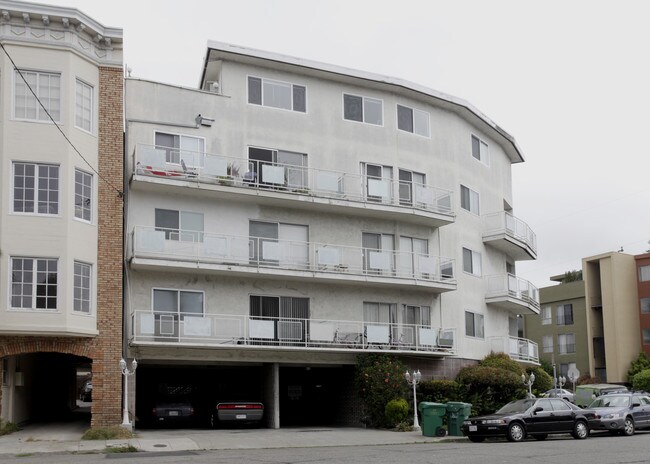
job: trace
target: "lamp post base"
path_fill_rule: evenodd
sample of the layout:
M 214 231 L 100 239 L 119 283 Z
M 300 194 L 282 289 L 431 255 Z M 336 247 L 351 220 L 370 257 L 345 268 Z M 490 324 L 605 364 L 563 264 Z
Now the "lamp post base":
M 422 431 L 421 430 L 421 427 L 419 426 L 414 426 L 412 427 L 413 431 L 418 432 Z

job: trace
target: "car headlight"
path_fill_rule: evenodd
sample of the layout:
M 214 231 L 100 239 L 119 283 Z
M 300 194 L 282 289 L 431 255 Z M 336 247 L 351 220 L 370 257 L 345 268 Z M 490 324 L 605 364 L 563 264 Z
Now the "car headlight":
M 618 419 L 622 416 L 621 415 L 620 413 L 611 413 L 609 414 L 603 415 L 602 418 L 603 419 L 607 420 Z
M 502 419 L 494 419 L 492 420 L 484 420 L 482 424 L 491 425 L 505 424 L 505 421 Z

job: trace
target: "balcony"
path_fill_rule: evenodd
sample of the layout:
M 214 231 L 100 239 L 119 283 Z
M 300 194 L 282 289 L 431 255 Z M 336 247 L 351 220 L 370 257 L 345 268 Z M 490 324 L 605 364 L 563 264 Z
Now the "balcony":
M 410 353 L 448 355 L 455 354 L 455 330 L 408 324 L 393 324 L 356 321 L 294 318 L 277 318 L 242 315 L 206 314 L 202 315 L 154 312 L 150 311 L 133 311 L 131 322 L 130 341 L 132 345 L 167 345 L 193 347 L 205 347 L 221 349 L 258 349 L 332 351 L 392 350 Z
M 193 231 L 171 230 L 149 227 L 136 227 L 129 237 L 127 253 L 133 268 L 172 270 L 179 272 L 201 272 L 243 276 L 298 280 L 312 280 L 316 278 L 325 283 L 352 285 L 379 285 L 384 287 L 409 288 L 440 293 L 457 289 L 454 277 L 454 260 L 410 252 L 386 251 L 357 247 L 253 237 L 234 236 Z
M 491 343 L 491 348 L 493 352 L 503 352 L 509 355 L 513 359 L 517 361 L 539 364 L 539 359 L 538 344 L 532 341 L 527 339 L 509 336 L 511 337 L 495 337 L 490 339 Z
M 418 183 L 337 171 L 310 168 L 303 166 L 258 161 L 211 154 L 182 151 L 161 147 L 138 145 L 134 153 L 134 187 L 143 188 L 158 186 L 193 187 L 222 198 L 236 198 L 241 201 L 253 201 L 257 203 L 316 211 L 396 220 L 435 227 L 443 226 L 455 222 L 452 192 L 428 185 Z
M 506 211 L 495 213 L 482 216 L 483 224 L 483 242 L 492 246 L 502 251 L 515 260 L 533 260 L 537 258 L 537 248 L 536 235 L 526 223 Z
M 540 310 L 539 295 L 538 289 L 528 281 L 511 274 L 503 274 L 505 275 L 486 276 L 485 280 L 487 288 L 486 293 L 486 303 L 498 307 L 511 311 L 514 314 L 539 314 Z

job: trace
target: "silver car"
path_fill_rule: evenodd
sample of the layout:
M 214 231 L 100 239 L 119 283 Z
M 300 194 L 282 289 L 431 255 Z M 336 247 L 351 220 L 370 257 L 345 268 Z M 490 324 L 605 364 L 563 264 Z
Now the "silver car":
M 603 395 L 594 400 L 588 407 L 594 410 L 598 416 L 598 420 L 589 424 L 592 430 L 607 430 L 614 434 L 622 434 L 628 436 L 635 434 L 635 429 L 650 428 L 650 396 L 646 393 L 616 393 Z
M 551 389 L 545 392 L 543 396 L 553 398 L 561 398 L 574 403 L 574 394 L 570 391 L 565 389 L 557 388 L 555 389 Z

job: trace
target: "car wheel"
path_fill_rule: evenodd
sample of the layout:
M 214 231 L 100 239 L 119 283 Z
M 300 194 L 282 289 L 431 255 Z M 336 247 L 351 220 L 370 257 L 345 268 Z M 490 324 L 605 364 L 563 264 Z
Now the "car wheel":
M 541 441 L 545 440 L 548 436 L 547 434 L 541 434 L 537 435 L 533 435 L 533 438 L 536 440 Z
M 525 437 L 526 433 L 521 423 L 515 422 L 508 427 L 507 436 L 508 441 L 514 442 L 518 442 L 522 441 Z
M 437 429 L 436 427 L 435 433 L 436 437 L 442 437 L 446 436 L 447 432 L 446 429 L 442 428 L 443 427 L 438 427 Z
M 468 438 L 471 442 L 475 443 L 479 443 L 485 441 L 485 437 L 473 436 L 468 436 Z
M 627 436 L 631 436 L 634 435 L 635 431 L 635 426 L 633 421 L 631 417 L 627 417 L 625 420 L 624 424 L 623 435 Z
M 574 429 L 572 435 L 575 439 L 585 439 L 587 438 L 589 434 L 589 430 L 587 425 L 586 422 L 582 421 L 577 421 L 574 426 Z

